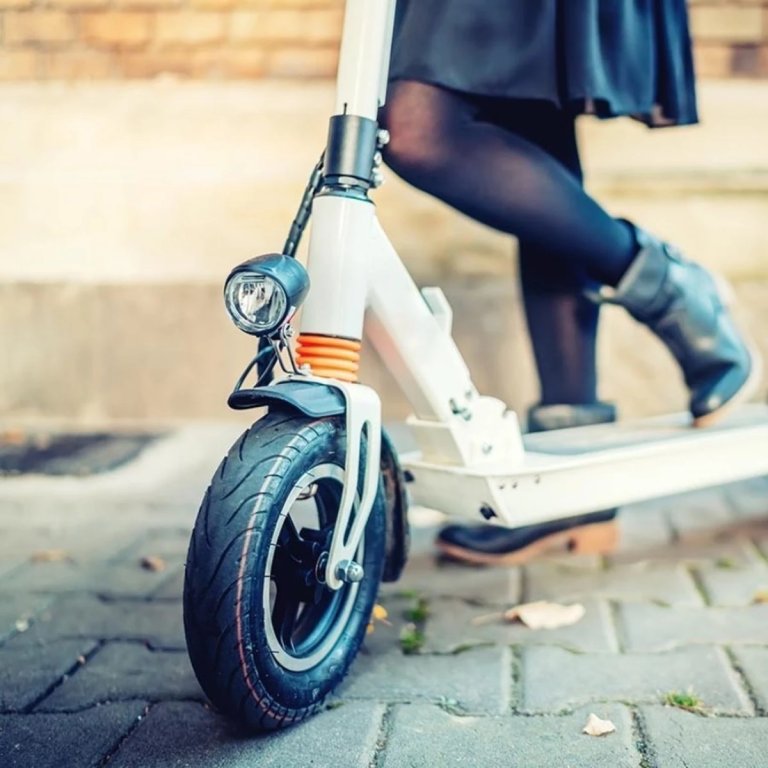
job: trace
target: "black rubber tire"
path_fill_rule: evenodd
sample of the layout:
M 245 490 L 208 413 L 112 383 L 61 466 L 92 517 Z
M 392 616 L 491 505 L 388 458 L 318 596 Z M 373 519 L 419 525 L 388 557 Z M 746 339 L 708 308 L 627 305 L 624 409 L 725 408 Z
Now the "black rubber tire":
M 346 674 L 363 641 L 376 598 L 384 561 L 385 507 L 382 482 L 366 528 L 362 562 L 365 572 L 344 628 L 328 653 L 313 668 L 295 672 L 279 664 L 268 645 L 265 622 L 273 620 L 264 611 L 262 588 L 271 540 L 281 509 L 301 477 L 310 469 L 329 462 L 343 468 L 345 459 L 345 434 L 343 418 L 312 419 L 295 413 L 271 412 L 246 431 L 223 459 L 205 495 L 190 542 L 184 585 L 184 624 L 189 655 L 198 680 L 214 706 L 251 731 L 275 730 L 298 722 L 317 711 Z

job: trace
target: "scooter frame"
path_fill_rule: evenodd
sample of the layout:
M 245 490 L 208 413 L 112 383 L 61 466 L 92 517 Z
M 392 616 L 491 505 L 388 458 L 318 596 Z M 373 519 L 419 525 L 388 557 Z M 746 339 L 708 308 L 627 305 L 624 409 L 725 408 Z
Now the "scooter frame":
M 720 427 L 694 430 L 687 414 L 622 424 L 563 430 L 523 438 L 517 417 L 500 400 L 479 395 L 451 335 L 451 310 L 439 288 L 418 290 L 378 222 L 365 177 L 381 161 L 369 136 L 385 97 L 396 0 L 347 0 L 338 75 L 336 103 L 327 153 L 332 149 L 342 167 L 313 200 L 308 263 L 311 288 L 303 308 L 300 325 L 303 333 L 360 340 L 365 334 L 402 388 L 415 413 L 407 420 L 421 453 L 404 462 L 412 476 L 411 502 L 477 521 L 488 520 L 511 526 L 529 524 L 768 473 L 768 406 L 746 406 Z M 314 377 L 306 370 L 294 375 L 309 383 L 337 388 L 343 394 L 347 425 L 347 459 L 345 488 L 326 569 L 327 585 L 337 590 L 344 581 L 344 568 L 356 550 L 376 492 L 382 411 L 378 397 L 369 387 Z M 353 510 L 364 441 L 368 445 L 365 480 L 355 515 Z M 354 175 L 354 167 L 362 167 L 366 173 Z M 387 139 L 379 132 L 379 146 Z

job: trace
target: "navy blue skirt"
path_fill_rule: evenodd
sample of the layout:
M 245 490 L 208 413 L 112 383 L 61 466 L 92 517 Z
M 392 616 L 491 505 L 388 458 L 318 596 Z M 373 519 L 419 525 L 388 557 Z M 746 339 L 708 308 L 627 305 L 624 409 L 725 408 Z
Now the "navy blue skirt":
M 589 113 L 601 117 L 632 116 L 651 126 L 692 124 L 698 121 L 691 45 L 685 0 L 399 0 L 390 78 L 416 80 L 479 96 L 546 100 L 574 114 Z

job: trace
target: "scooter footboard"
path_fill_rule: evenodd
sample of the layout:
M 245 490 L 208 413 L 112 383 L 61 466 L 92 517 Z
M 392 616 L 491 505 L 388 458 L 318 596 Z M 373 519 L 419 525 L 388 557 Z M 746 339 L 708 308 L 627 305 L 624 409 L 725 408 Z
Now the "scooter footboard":
M 584 427 L 525 436 L 525 452 L 519 464 L 504 467 L 502 463 L 471 467 L 426 462 L 405 456 L 403 463 L 414 479 L 410 487 L 412 503 L 477 521 L 492 518 L 512 527 L 562 518 L 639 501 L 768 474 L 768 405 L 749 405 L 738 410 L 719 426 L 694 430 L 687 414 L 641 421 Z

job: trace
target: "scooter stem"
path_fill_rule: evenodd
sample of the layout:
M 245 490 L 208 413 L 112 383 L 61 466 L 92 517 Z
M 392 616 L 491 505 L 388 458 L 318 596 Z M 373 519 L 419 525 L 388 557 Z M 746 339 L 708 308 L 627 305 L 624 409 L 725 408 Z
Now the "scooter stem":
M 388 77 L 390 53 L 393 31 L 396 0 L 347 0 L 346 5 L 337 80 L 335 115 L 355 115 L 376 120 L 378 108 L 384 104 Z

